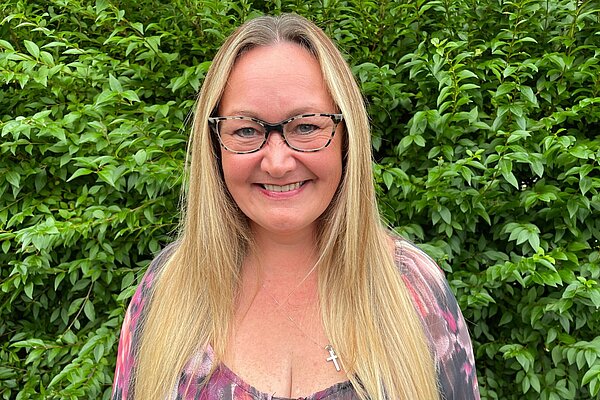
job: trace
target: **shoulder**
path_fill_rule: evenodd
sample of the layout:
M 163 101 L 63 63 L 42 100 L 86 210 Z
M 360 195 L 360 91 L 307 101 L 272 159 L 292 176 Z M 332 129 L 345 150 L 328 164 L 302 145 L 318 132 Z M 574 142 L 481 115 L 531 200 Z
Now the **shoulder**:
M 430 285 L 434 286 L 438 289 L 443 289 L 446 285 L 446 279 L 444 273 L 434 260 L 414 244 L 406 239 L 394 237 L 394 256 L 396 263 L 402 274 L 412 280 L 426 281 Z
M 132 387 L 133 374 L 136 364 L 138 347 L 145 313 L 151 297 L 152 290 L 156 277 L 173 252 L 176 247 L 176 243 L 172 243 L 166 247 L 153 259 L 136 289 L 135 293 L 131 299 L 122 324 L 118 346 L 117 361 L 113 383 L 112 399 L 125 399 L 132 398 L 133 394 Z
M 443 272 L 436 263 L 423 251 L 409 241 L 399 238 L 394 238 L 395 244 L 394 256 L 403 280 L 410 294 L 417 312 L 420 316 L 434 356 L 439 378 L 440 387 L 444 399 L 479 399 L 479 394 L 472 345 L 466 323 L 455 297 L 448 284 Z
M 422 250 L 412 243 L 402 238 L 394 238 L 394 255 L 395 261 L 404 281 L 412 295 L 413 300 L 417 301 L 417 310 L 421 316 L 426 315 L 437 310 L 440 303 L 446 305 L 450 300 L 453 306 L 457 303 L 451 292 L 444 274 L 435 261 Z

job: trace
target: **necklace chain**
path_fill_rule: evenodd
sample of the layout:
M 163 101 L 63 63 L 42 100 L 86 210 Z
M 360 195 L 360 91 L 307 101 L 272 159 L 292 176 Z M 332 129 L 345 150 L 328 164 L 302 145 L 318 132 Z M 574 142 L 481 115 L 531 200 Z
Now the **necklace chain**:
M 269 291 L 264 284 L 263 282 L 262 286 L 263 288 L 276 304 L 277 306 L 277 310 L 281 308 L 283 304 L 287 303 L 290 298 L 295 291 L 304 283 L 315 270 L 319 262 L 318 260 L 313 266 L 297 285 L 293 288 L 281 302 L 277 301 L 277 300 Z
M 277 306 L 276 311 L 280 313 L 293 323 L 300 332 L 304 336 L 321 349 L 328 351 L 330 357 L 326 358 L 326 362 L 332 361 L 336 370 L 336 371 L 340 372 L 341 368 L 338 361 L 338 357 L 333 346 L 329 344 L 322 346 L 311 336 L 307 334 L 300 324 L 296 321 L 287 313 L 283 310 L 283 306 L 270 292 L 263 283 L 262 287 L 267 294 L 274 302 Z M 315 267 L 313 267 L 300 283 L 286 297 L 283 303 L 287 302 L 287 301 L 291 295 L 308 277 L 311 274 Z
M 293 323 L 296 327 L 301 333 L 318 347 L 323 349 L 324 347 L 320 345 L 315 339 L 308 335 L 307 335 L 305 331 L 300 324 L 296 321 L 287 313 L 283 310 L 283 306 L 269 291 L 264 284 L 262 286 L 265 292 L 273 301 L 277 306 L 276 311 L 280 313 Z
M 302 327 L 287 313 L 282 308 L 283 304 L 287 303 L 292 295 L 309 277 L 315 270 L 319 264 L 319 260 L 318 260 L 297 285 L 293 288 L 281 302 L 276 299 L 267 288 L 263 281 L 262 287 L 267 294 L 277 306 L 276 311 L 284 316 L 293 323 L 300 332 L 304 336 L 312 342 L 318 347 L 327 351 L 330 356 L 325 360 L 328 362 L 332 362 L 337 372 L 342 371 L 338 360 L 339 358 L 336 353 L 335 350 L 331 344 L 329 344 L 322 346 L 312 337 L 308 335 Z M 260 260 L 258 260 L 259 264 Z

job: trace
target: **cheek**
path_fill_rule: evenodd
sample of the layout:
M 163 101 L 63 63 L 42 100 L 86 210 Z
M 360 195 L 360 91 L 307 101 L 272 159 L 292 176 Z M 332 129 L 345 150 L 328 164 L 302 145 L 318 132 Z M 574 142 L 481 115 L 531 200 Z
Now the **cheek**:
M 250 189 L 251 176 L 255 173 L 258 163 L 257 158 L 250 155 L 240 155 L 222 152 L 221 165 L 223 179 L 226 187 L 235 202 L 239 204 L 239 201 L 244 199 L 241 196 Z
M 232 156 L 223 152 L 221 156 L 221 168 L 224 181 L 227 188 L 231 192 L 235 192 L 235 187 L 236 183 L 240 181 L 240 177 L 242 171 L 244 171 L 243 167 L 240 166 L 240 162 L 231 157 Z
M 326 188 L 323 193 L 325 197 L 331 199 L 335 194 L 339 188 L 343 175 L 343 167 L 341 153 L 338 151 L 323 158 L 319 166 L 319 173 L 326 183 Z

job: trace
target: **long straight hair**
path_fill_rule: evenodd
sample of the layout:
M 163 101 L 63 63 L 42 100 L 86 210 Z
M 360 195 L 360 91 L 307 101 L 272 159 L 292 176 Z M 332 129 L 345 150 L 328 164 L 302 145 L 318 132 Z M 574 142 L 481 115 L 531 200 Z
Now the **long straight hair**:
M 373 182 L 369 123 L 362 96 L 349 67 L 335 45 L 316 25 L 297 15 L 285 15 L 277 17 L 260 17 L 246 22 L 230 36 L 215 56 L 198 98 L 188 152 L 187 172 L 188 178 L 179 244 L 158 274 L 143 328 L 134 385 L 136 399 L 165 399 L 172 394 L 180 372 L 193 354 L 211 344 L 217 364 L 224 356 L 234 314 L 235 300 L 239 290 L 241 264 L 252 242 L 247 219 L 227 192 L 220 168 L 220 149 L 206 122 L 217 107 L 234 64 L 240 55 L 258 46 L 267 46 L 280 42 L 296 43 L 307 49 L 319 62 L 326 86 L 344 118 L 344 163 L 343 176 L 333 201 L 319 220 L 318 247 L 321 257 L 318 275 L 321 311 L 325 332 L 342 360 L 349 378 L 361 399 L 406 399 L 429 400 L 439 398 L 434 361 L 422 325 L 393 258 L 393 252 L 378 213 Z

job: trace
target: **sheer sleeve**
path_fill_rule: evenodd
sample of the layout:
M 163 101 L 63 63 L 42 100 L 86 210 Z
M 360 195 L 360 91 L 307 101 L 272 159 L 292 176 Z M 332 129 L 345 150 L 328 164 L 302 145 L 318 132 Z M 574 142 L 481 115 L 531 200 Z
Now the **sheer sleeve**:
M 401 271 L 405 283 L 414 301 L 417 311 L 420 315 L 431 344 L 435 360 L 442 400 L 468 400 L 480 398 L 475 367 L 472 345 L 466 324 L 457 302 L 441 270 L 434 261 L 422 251 L 410 243 L 404 240 L 396 240 L 396 261 Z
M 171 252 L 172 246 L 168 246 L 153 260 L 137 288 L 131 300 L 125 315 L 120 334 L 116 366 L 113 383 L 112 392 L 112 400 L 126 400 L 133 399 L 134 395 L 134 373 L 137 363 L 137 356 L 144 317 L 150 297 L 153 282 L 158 270 L 166 261 Z

